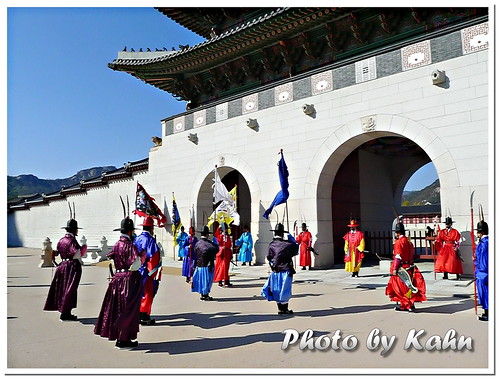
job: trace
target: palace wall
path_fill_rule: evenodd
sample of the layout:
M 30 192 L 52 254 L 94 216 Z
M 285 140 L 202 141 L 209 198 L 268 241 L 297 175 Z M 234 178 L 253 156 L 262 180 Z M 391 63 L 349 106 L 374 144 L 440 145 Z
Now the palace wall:
M 489 211 L 489 176 L 491 152 L 488 97 L 489 90 L 488 49 L 482 45 L 474 50 L 466 49 L 464 42 L 482 25 L 458 31 L 403 48 L 381 53 L 376 56 L 285 82 L 259 92 L 174 116 L 162 121 L 162 146 L 151 149 L 149 156 L 149 170 L 131 179 L 90 191 L 86 195 L 69 196 L 68 201 L 75 202 L 78 221 L 90 245 L 97 245 L 104 234 L 112 244 L 120 233 L 110 231 L 118 227 L 122 213 L 118 195 L 129 195 L 133 200 L 136 180 L 141 182 L 161 207 L 166 206 L 170 211 L 173 191 L 184 224 L 188 223 L 190 207 L 194 204 L 198 230 L 211 209 L 211 194 L 202 183 L 212 178 L 214 166 L 237 170 L 247 182 L 251 199 L 251 228 L 255 241 L 256 261 L 264 262 L 276 217 L 273 213 L 269 222 L 261 216 L 280 189 L 277 170 L 278 154 L 282 148 L 289 171 L 289 228 L 297 220 L 305 219 L 320 255 L 314 258 L 316 267 L 330 267 L 334 262 L 333 251 L 331 194 L 335 175 L 344 159 L 361 144 L 377 137 L 402 136 L 414 141 L 424 150 L 435 166 L 441 185 L 442 217 L 450 210 L 455 226 L 467 239 L 461 248 L 466 260 L 465 273 L 471 273 L 469 239 L 469 200 L 471 192 L 475 191 L 475 210 L 478 203 L 482 204 L 487 218 Z M 53 242 L 59 239 L 69 214 L 66 201 L 59 201 L 8 214 L 9 243 L 39 248 L 47 235 Z M 362 154 L 360 160 L 362 175 L 360 194 L 364 214 L 360 216 L 371 226 L 376 217 L 386 223 L 393 218 L 393 212 L 385 204 L 402 190 L 405 183 L 385 183 L 395 171 L 402 169 L 394 162 L 379 163 L 379 159 Z M 163 230 L 156 233 L 168 256 L 172 254 L 173 246 L 170 234 Z M 436 70 L 445 71 L 445 82 L 434 85 L 431 76 Z M 305 104 L 313 105 L 315 111 L 309 115 L 303 113 Z M 279 218 L 283 218 L 284 204 L 277 207 Z M 251 128 L 246 124 L 254 118 L 259 126 Z M 372 190 L 372 185 L 383 190 L 384 196 Z M 414 162 L 407 162 L 407 171 L 414 170 Z M 376 209 L 386 209 L 381 217 Z

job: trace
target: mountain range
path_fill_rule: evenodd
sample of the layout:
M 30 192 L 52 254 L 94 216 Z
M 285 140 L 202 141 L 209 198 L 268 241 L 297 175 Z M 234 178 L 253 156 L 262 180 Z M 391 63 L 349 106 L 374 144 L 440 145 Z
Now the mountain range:
M 104 172 L 109 172 L 117 169 L 113 166 L 104 166 L 102 167 L 95 167 L 78 171 L 76 174 L 68 178 L 60 179 L 40 179 L 32 174 L 13 176 L 8 176 L 7 179 L 8 192 L 7 190 L 8 201 L 16 200 L 19 196 L 29 195 L 37 193 L 43 193 L 48 194 L 60 190 L 62 186 L 68 187 L 80 182 L 82 180 L 87 180 L 99 176 Z M 430 185 L 418 191 L 404 191 L 402 197 L 402 206 L 414 206 L 432 204 L 440 204 L 440 186 L 438 179 Z
M 416 206 L 433 205 L 440 204 L 440 184 L 438 179 L 428 186 L 418 191 L 404 191 L 402 197 L 402 206 Z
M 41 179 L 34 175 L 30 174 L 14 176 L 7 176 L 7 200 L 10 201 L 16 199 L 20 196 L 29 195 L 39 193 L 49 194 L 60 190 L 62 186 L 68 187 L 78 183 L 82 180 L 87 180 L 99 176 L 104 172 L 109 172 L 117 169 L 113 166 L 104 166 L 102 167 L 95 167 L 78 171 L 76 174 L 70 177 L 61 179 Z

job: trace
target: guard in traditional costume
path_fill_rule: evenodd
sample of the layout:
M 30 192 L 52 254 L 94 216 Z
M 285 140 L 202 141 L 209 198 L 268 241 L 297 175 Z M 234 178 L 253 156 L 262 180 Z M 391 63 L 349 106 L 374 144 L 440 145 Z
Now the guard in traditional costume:
M 272 270 L 272 272 L 261 290 L 261 295 L 265 297 L 268 301 L 276 301 L 279 315 L 294 313 L 289 308 L 288 303 L 292 295 L 292 284 L 293 276 L 296 272 L 293 266 L 292 258 L 298 254 L 299 246 L 291 234 L 288 234 L 288 241 L 283 240 L 284 233 L 289 233 L 284 230 L 283 224 L 278 223 L 273 231 L 275 235 L 274 239 L 269 245 L 269 249 L 267 259 Z
M 239 250 L 237 260 L 242 262 L 242 266 L 245 266 L 247 262 L 251 267 L 252 255 L 253 245 L 253 241 L 252 236 L 247 225 L 243 226 L 243 232 L 239 238 L 235 241 L 235 245 L 239 247 Z
M 459 248 L 461 239 L 461 235 L 456 229 L 452 228 L 453 221 L 451 217 L 446 217 L 445 223 L 447 228 L 439 231 L 438 235 L 435 241 L 435 249 L 437 250 L 438 254 L 435 264 L 435 272 L 443 272 L 443 279 L 448 279 L 448 273 L 456 274 L 456 280 L 460 280 L 460 276 L 463 272 L 462 259 L 459 252 Z
M 155 320 L 150 317 L 154 297 L 157 292 L 161 278 L 161 272 L 162 262 L 158 245 L 154 236 L 154 219 L 151 217 L 145 217 L 143 224 L 143 232 L 135 238 L 134 243 L 143 259 L 142 265 L 139 269 L 143 279 L 143 295 L 140 308 L 140 325 L 151 325 L 155 324 Z
M 345 271 L 352 273 L 352 277 L 359 276 L 360 269 L 364 255 L 365 244 L 364 235 L 361 231 L 357 230 L 358 226 L 359 226 L 356 220 L 352 219 L 349 225 L 346 225 L 351 229 L 343 238 L 345 242 L 344 247 L 344 253 Z
M 142 277 L 138 270 L 141 265 L 141 259 L 139 252 L 132 240 L 134 228 L 133 220 L 126 216 L 121 222 L 121 227 L 113 230 L 122 232 L 119 240 L 107 256 L 114 261 L 115 272 L 112 277 L 105 294 L 100 313 L 93 332 L 112 341 L 116 340 L 116 349 L 129 349 L 139 346 L 136 340 L 139 327 L 140 318 L 139 314 L 142 297 Z
M 195 254 L 197 258 L 195 262 L 195 270 L 192 279 L 192 292 L 197 292 L 201 294 L 200 300 L 205 301 L 210 301 L 214 299 L 209 295 L 213 282 L 215 259 L 215 257 L 219 250 L 218 246 L 212 241 L 208 240 L 208 236 L 210 233 L 208 226 L 205 225 L 201 233 L 201 237 L 194 247 Z
M 79 227 L 70 206 L 70 221 L 69 219 L 66 226 L 61 229 L 66 229 L 66 233 L 64 237 L 60 239 L 54 252 L 53 258 L 59 254 L 62 260 L 55 272 L 48 294 L 44 308 L 47 311 L 57 311 L 61 312 L 60 321 L 77 321 L 77 316 L 71 314 L 71 310 L 77 307 L 77 291 L 81 277 L 82 269 L 80 258 L 86 253 L 87 245 L 80 246 L 76 239 Z M 74 203 L 73 205 L 73 211 L 74 213 Z
M 478 299 L 483 311 L 482 315 L 477 317 L 479 321 L 488 321 L 488 224 L 482 219 L 477 225 L 477 233 L 479 238 L 474 259 L 476 286 L 478 294 Z
M 214 282 L 218 282 L 219 287 L 231 287 L 232 285 L 230 282 L 229 274 L 229 270 L 232 258 L 232 242 L 229 234 L 228 233 L 228 227 L 226 224 L 225 227 L 221 229 L 220 227 L 216 229 L 215 236 L 218 242 L 219 250 L 216 256 L 215 265 Z
M 302 270 L 304 270 L 308 267 L 310 270 L 311 264 L 311 256 L 312 236 L 310 232 L 308 231 L 306 223 L 302 223 L 302 231 L 296 238 L 296 240 L 299 245 L 300 262 L 300 266 L 302 266 Z
M 395 238 L 393 254 L 393 259 L 390 270 L 390 278 L 385 293 L 389 296 L 390 300 L 398 303 L 394 310 L 399 311 L 406 311 L 411 312 L 415 311 L 415 302 L 421 302 L 426 300 L 426 287 L 424 279 L 420 271 L 414 264 L 414 246 L 405 235 L 405 229 L 403 223 L 397 223 L 395 227 Z
M 178 236 L 177 235 L 176 241 L 178 245 L 178 256 L 180 261 L 182 261 L 187 254 L 188 244 L 188 234 L 183 230 L 185 230 L 184 226 L 181 226 L 181 231 Z
M 186 241 L 186 254 L 183 261 L 182 268 L 182 276 L 186 277 L 186 283 L 190 283 L 194 271 L 196 258 L 194 247 L 198 241 L 197 237 L 195 235 L 195 230 L 192 225 L 189 229 L 189 235 Z

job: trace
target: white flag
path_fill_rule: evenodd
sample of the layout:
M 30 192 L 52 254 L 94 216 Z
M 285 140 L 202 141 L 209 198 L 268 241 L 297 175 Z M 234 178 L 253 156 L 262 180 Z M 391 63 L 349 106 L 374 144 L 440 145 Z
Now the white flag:
M 218 174 L 217 168 L 215 166 L 215 175 L 213 187 L 214 191 L 213 198 L 214 196 L 214 204 L 218 203 L 220 201 L 225 201 L 230 205 L 234 204 L 232 197 L 228 191 L 223 183 L 222 183 Z

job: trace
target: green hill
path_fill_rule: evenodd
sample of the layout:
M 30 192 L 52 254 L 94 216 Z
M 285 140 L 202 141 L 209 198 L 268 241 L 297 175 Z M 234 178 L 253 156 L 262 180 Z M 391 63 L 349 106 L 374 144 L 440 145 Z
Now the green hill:
M 103 167 L 96 167 L 79 171 L 74 175 L 68 178 L 60 179 L 41 179 L 31 174 L 12 176 L 7 176 L 7 199 L 8 201 L 16 199 L 19 196 L 29 195 L 37 193 L 43 193 L 47 194 L 58 191 L 63 186 L 68 187 L 80 182 L 82 180 L 87 180 L 99 176 L 104 172 L 109 172 L 117 169 L 113 166 L 105 166 Z
M 440 184 L 438 178 L 434 183 L 418 191 L 404 191 L 402 197 L 402 206 L 414 206 L 433 205 L 440 204 Z

